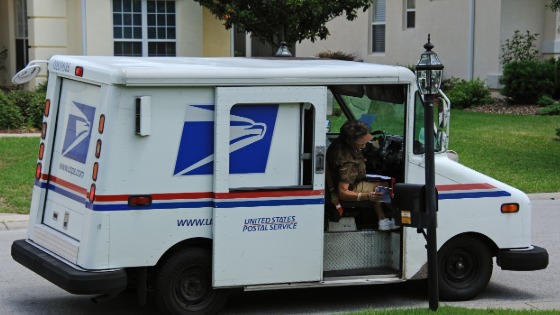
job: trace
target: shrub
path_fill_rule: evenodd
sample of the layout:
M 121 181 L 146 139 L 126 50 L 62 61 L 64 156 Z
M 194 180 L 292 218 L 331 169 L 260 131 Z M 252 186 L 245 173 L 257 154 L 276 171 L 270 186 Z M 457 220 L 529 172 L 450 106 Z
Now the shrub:
M 556 102 L 554 100 L 551 96 L 547 95 L 540 95 L 537 101 L 537 105 L 543 107 L 547 106 L 552 105 Z
M 554 91 L 552 95 L 552 98 L 555 99 L 560 99 L 560 58 L 558 59 L 549 59 L 548 61 L 555 64 L 555 72 L 557 80 Z
M 537 112 L 538 115 L 560 115 L 560 103 L 555 103 L 555 104 L 544 107 L 539 109 Z
M 539 56 L 539 52 L 536 47 L 535 42 L 539 34 L 532 34 L 527 30 L 525 35 L 520 34 L 520 30 L 516 30 L 513 35 L 511 39 L 507 39 L 501 47 L 502 53 L 500 58 L 502 63 L 504 66 L 512 62 L 517 61 L 534 61 L 538 60 Z
M 440 89 L 446 93 L 452 90 L 459 82 L 463 81 L 465 81 L 456 77 L 450 77 L 450 78 L 442 80 L 441 86 Z
M 508 97 L 513 104 L 535 104 L 541 95 L 553 95 L 556 84 L 556 66 L 554 60 L 540 61 L 530 60 L 528 61 L 514 61 L 509 63 L 504 66 L 503 74 L 499 81 L 503 86 L 501 90 L 501 94 Z
M 351 53 L 346 53 L 339 51 L 335 51 L 335 52 L 328 50 L 327 51 L 319 53 L 315 56 L 321 58 L 334 59 L 350 61 L 354 61 L 356 57 L 356 55 Z
M 4 93 L 0 92 L 0 129 L 4 130 L 17 129 L 21 127 L 24 121 L 24 119 L 20 112 L 19 108 L 12 103 Z
M 26 127 L 36 128 L 40 128 L 42 122 L 44 101 L 45 99 L 45 94 L 41 92 L 36 92 L 25 90 L 13 90 L 7 94 L 8 99 L 16 106 L 19 108 L 20 112 L 23 116 L 24 122 L 21 127 L 25 126 Z
M 47 90 L 47 85 L 48 81 L 44 81 L 40 83 L 39 83 L 35 89 L 35 92 L 39 93 L 43 93 L 46 94 Z
M 487 104 L 492 102 L 491 94 L 489 89 L 479 77 L 477 79 L 469 81 L 462 80 L 458 80 L 453 84 L 453 88 L 447 93 L 447 95 L 451 102 L 452 107 L 457 108 L 465 108 Z

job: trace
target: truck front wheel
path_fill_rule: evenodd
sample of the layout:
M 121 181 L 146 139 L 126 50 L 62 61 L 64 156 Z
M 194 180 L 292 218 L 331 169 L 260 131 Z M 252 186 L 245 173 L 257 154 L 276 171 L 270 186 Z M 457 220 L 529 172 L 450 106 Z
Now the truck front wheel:
M 493 268 L 493 264 L 491 252 L 488 246 L 481 240 L 474 237 L 461 236 L 447 242 L 438 252 L 439 272 L 438 284 L 440 297 L 442 300 L 455 301 L 469 300 L 475 297 L 485 289 L 490 279 Z
M 201 248 L 191 248 L 176 253 L 165 260 L 159 269 L 155 283 L 155 297 L 158 307 L 165 312 L 174 315 L 190 315 L 215 314 L 222 308 L 226 301 L 228 293 L 224 290 L 215 290 L 212 288 L 211 255 L 209 251 Z

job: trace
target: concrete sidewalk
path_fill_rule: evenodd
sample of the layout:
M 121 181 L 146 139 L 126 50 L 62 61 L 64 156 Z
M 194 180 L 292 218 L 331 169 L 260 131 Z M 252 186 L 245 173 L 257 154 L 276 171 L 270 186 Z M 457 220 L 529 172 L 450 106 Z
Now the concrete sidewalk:
M 28 223 L 29 215 L 20 214 L 0 213 L 0 231 L 5 230 L 9 230 L 22 229 L 27 228 Z M 556 193 L 545 193 L 529 194 L 530 200 L 560 200 L 560 192 Z
M 39 137 L 42 135 L 39 133 L 0 133 L 0 137 Z

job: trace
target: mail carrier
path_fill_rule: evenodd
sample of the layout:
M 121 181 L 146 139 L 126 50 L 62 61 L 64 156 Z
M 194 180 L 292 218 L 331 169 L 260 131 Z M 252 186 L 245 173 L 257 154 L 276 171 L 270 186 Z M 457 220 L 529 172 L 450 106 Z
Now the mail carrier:
M 129 287 L 135 289 L 142 304 L 150 294 L 162 311 L 172 314 L 212 314 L 220 310 L 231 290 L 259 290 L 395 283 L 427 277 L 426 240 L 417 226 L 415 209 L 398 209 L 388 204 L 402 228 L 392 231 L 380 231 L 374 226 L 356 223 L 356 205 L 343 204 L 342 216 L 332 205 L 325 172 L 326 152 L 345 120 L 360 120 L 368 124 L 376 139 L 366 154 L 374 172 L 395 185 L 394 193 L 400 185 L 424 183 L 424 159 L 423 102 L 417 91 L 414 73 L 403 67 L 318 59 L 182 58 L 147 58 L 55 56 L 48 61 L 48 85 L 27 237 L 12 244 L 12 258 L 72 294 L 115 295 Z M 531 243 L 531 204 L 525 193 L 460 164 L 447 149 L 449 130 L 449 102 L 440 94 L 435 140 L 435 172 L 438 201 L 437 228 L 440 298 L 448 300 L 474 299 L 489 283 L 494 263 L 506 270 L 536 270 L 546 268 L 549 253 Z

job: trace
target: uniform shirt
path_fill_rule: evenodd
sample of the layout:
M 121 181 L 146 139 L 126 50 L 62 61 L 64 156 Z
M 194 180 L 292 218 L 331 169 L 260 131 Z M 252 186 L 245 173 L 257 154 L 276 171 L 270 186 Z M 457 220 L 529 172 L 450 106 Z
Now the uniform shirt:
M 327 161 L 329 170 L 336 186 L 340 182 L 349 183 L 349 190 L 354 190 L 357 183 L 365 179 L 366 173 L 366 165 L 364 157 L 360 149 L 357 151 L 349 146 L 339 137 L 332 142 L 329 147 L 327 153 Z

